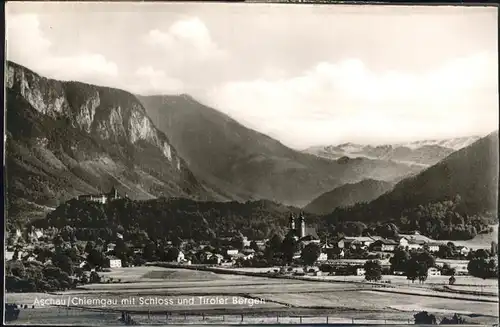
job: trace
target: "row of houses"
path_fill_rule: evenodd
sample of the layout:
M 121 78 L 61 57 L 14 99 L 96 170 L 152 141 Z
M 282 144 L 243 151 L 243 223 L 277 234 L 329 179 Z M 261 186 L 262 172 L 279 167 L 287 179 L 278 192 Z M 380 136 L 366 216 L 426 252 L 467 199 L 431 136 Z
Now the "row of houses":
M 438 252 L 440 247 L 443 243 L 431 239 L 416 232 L 413 234 L 400 234 L 392 239 L 387 239 L 382 237 L 376 236 L 350 237 L 344 237 L 338 241 L 338 249 L 353 249 L 358 248 L 382 252 L 393 252 L 398 246 L 410 250 L 420 250 L 425 248 L 430 252 Z M 462 255 L 466 256 L 471 250 L 465 246 L 458 246 L 457 249 Z

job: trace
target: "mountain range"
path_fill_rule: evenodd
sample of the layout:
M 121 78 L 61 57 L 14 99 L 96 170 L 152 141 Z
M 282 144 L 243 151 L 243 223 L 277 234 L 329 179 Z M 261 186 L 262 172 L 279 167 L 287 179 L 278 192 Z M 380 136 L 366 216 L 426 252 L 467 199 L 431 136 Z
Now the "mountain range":
M 347 144 L 328 148 L 331 156 L 313 152 L 294 150 L 267 136 L 244 126 L 227 115 L 202 104 L 189 95 L 167 96 L 139 96 L 122 90 L 76 82 L 66 82 L 46 78 L 18 64 L 8 62 L 6 68 L 6 147 L 7 218 L 21 221 L 41 217 L 61 203 L 82 194 L 106 192 L 114 185 L 120 194 L 139 200 L 163 197 L 181 197 L 199 201 L 244 201 L 265 199 L 288 205 L 301 207 L 326 200 L 332 208 L 361 202 L 394 201 L 401 204 L 428 200 L 459 193 L 480 209 L 491 205 L 492 176 L 496 176 L 490 165 L 498 161 L 498 155 L 488 145 L 494 147 L 494 137 L 458 139 L 376 147 Z M 328 206 L 320 205 L 317 212 L 326 212 Z
M 404 143 L 380 145 L 376 146 L 351 143 L 345 143 L 338 145 L 318 146 L 307 148 L 302 152 L 311 154 L 331 160 L 336 160 L 342 157 L 359 158 L 357 157 L 391 161 L 414 166 L 428 167 L 438 162 L 454 152 L 469 145 L 478 140 L 481 136 L 471 136 L 469 137 L 464 137 L 436 140 L 426 140 Z
M 418 207 L 422 205 L 455 199 L 458 194 L 460 200 L 460 211 L 468 215 L 491 215 L 497 218 L 498 206 L 498 198 L 499 148 L 498 131 L 494 132 L 451 154 L 436 164 L 411 177 L 405 179 L 396 184 L 392 190 L 383 194 L 367 204 L 357 204 L 355 208 L 348 210 L 334 212 L 327 215 L 336 219 L 341 219 L 367 221 L 387 220 L 391 218 L 397 218 L 405 209 Z
M 42 216 L 51 208 L 80 194 L 106 192 L 114 185 L 121 194 L 137 199 L 148 199 L 160 196 L 184 196 L 196 199 L 218 199 L 217 193 L 204 186 L 192 173 L 163 132 L 159 131 L 148 117 L 144 108 L 134 95 L 121 90 L 74 82 L 63 82 L 45 78 L 22 66 L 8 61 L 6 69 L 6 169 L 8 218 L 24 220 Z
M 225 191 L 234 195 L 236 200 L 261 199 L 268 199 L 288 205 L 303 206 L 319 195 L 343 184 L 358 182 L 367 178 L 389 181 L 399 180 L 412 174 L 419 172 L 422 168 L 385 160 L 362 158 L 357 158 L 332 161 L 288 148 L 278 141 L 244 126 L 225 114 L 204 105 L 187 95 L 179 96 L 160 96 L 138 97 L 156 126 L 163 131 L 194 173 L 209 184 L 211 188 Z

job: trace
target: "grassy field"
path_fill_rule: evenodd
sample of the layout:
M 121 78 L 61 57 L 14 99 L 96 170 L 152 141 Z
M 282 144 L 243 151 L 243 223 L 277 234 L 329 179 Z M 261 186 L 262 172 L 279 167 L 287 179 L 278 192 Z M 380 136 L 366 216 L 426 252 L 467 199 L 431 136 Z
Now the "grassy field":
M 254 319 L 256 323 L 273 321 L 278 313 L 281 317 L 280 323 L 297 322 L 293 316 L 298 314 L 309 316 L 310 322 L 324 322 L 325 316 L 329 315 L 331 322 L 356 319 L 386 319 L 404 321 L 411 320 L 415 311 L 426 310 L 435 314 L 451 316 L 454 312 L 469 315 L 468 320 L 492 323 L 498 321 L 498 302 L 490 296 L 487 303 L 479 300 L 487 297 L 440 292 L 430 288 L 445 282 L 442 276 L 430 277 L 428 286 L 408 287 L 406 279 L 400 276 L 383 277 L 391 279 L 391 288 L 378 289 L 362 281 L 363 277 L 346 276 L 346 283 L 343 276 L 326 276 L 336 282 L 272 278 L 224 274 L 192 270 L 152 267 L 116 268 L 101 274 L 108 278 L 121 279 L 122 283 L 86 285 L 82 288 L 53 295 L 37 293 L 7 293 L 5 301 L 33 306 L 35 299 L 65 299 L 72 306 L 86 300 L 85 307 L 106 309 L 106 312 L 96 313 L 69 311 L 51 307 L 37 306 L 38 309 L 23 309 L 18 321 L 28 323 L 37 317 L 37 321 L 54 324 L 78 321 L 79 317 L 95 320 L 95 324 L 102 324 L 102 319 L 107 319 L 105 325 L 114 325 L 119 314 L 108 310 L 123 309 L 142 312 L 133 314 L 134 319 L 165 320 L 165 311 L 173 313 L 181 320 L 199 322 L 199 315 L 206 313 L 206 322 L 215 319 L 239 320 L 238 315 L 243 313 L 247 319 Z M 482 288 L 497 288 L 497 281 L 488 280 L 484 281 L 466 277 L 458 277 L 454 291 L 469 290 L 482 283 Z M 147 315 L 148 311 L 157 312 L 158 319 Z M 435 296 L 439 294 L 448 294 L 446 300 Z M 184 313 L 192 316 L 182 317 Z

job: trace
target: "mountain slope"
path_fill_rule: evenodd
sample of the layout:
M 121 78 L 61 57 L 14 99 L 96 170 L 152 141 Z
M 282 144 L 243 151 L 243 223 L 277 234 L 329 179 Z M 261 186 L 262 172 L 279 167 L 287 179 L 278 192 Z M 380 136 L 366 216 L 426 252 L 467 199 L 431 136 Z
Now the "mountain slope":
M 6 111 L 7 116 L 6 155 L 8 210 L 9 219 L 29 219 L 40 215 L 39 205 L 53 207 L 66 200 L 83 193 L 107 192 L 114 185 L 120 193 L 136 199 L 147 199 L 162 195 L 171 195 L 205 199 L 216 196 L 196 179 L 164 134 L 155 128 L 141 104 L 133 95 L 124 91 L 75 82 L 63 82 L 42 77 L 26 68 L 8 61 L 6 72 Z
M 420 169 L 392 162 L 364 159 L 349 159 L 332 162 L 315 156 L 290 149 L 274 139 L 245 127 L 226 115 L 201 104 L 187 95 L 180 96 L 138 96 L 156 126 L 165 133 L 196 175 L 210 183 L 211 187 L 229 192 L 239 199 L 268 199 L 291 205 L 302 206 L 321 194 L 347 182 L 356 182 L 366 178 L 385 180 L 399 179 Z
M 418 206 L 453 199 L 457 194 L 461 198 L 459 211 L 469 215 L 480 215 L 488 213 L 496 215 L 498 204 L 498 173 L 499 165 L 498 130 L 464 148 L 453 153 L 435 165 L 412 177 L 403 180 L 396 185 L 393 190 L 367 204 L 358 206 L 349 210 L 338 210 L 328 215 L 332 218 L 351 220 L 387 220 L 391 218 L 399 218 L 404 209 L 412 208 Z
M 416 165 L 424 168 L 435 164 L 452 153 L 477 141 L 481 137 L 475 136 L 466 137 L 438 140 L 425 140 L 400 144 L 393 144 L 376 146 L 348 143 L 337 145 L 311 147 L 303 151 L 327 159 L 335 160 L 343 156 L 352 157 L 360 157 L 384 160 L 390 160 L 410 165 Z
M 325 214 L 331 212 L 338 207 L 345 207 L 360 203 L 368 202 L 391 190 L 394 184 L 389 182 L 379 181 L 371 179 L 367 179 L 357 183 L 343 185 L 319 196 L 306 206 L 303 209 L 309 212 L 319 214 Z

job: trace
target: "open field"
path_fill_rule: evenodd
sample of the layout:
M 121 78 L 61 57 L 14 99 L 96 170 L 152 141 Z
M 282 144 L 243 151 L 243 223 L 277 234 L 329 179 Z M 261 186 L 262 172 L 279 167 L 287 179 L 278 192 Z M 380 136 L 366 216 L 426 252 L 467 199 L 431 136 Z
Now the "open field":
M 247 276 L 243 275 L 219 274 L 211 272 L 149 266 L 114 269 L 101 275 L 123 280 L 118 284 L 92 284 L 73 290 L 56 294 L 26 293 L 8 293 L 5 301 L 30 305 L 29 309 L 22 309 L 18 323 L 75 323 L 79 321 L 101 323 L 115 326 L 121 310 L 130 310 L 134 319 L 139 322 L 149 323 L 165 322 L 165 312 L 172 313 L 171 322 L 190 323 L 200 323 L 201 314 L 206 314 L 203 323 L 240 323 L 242 313 L 246 323 L 276 323 L 277 315 L 280 323 L 299 323 L 297 315 L 304 316 L 304 323 L 324 323 L 327 315 L 331 322 L 350 322 L 354 319 L 363 320 L 386 319 L 392 322 L 407 323 L 417 311 L 426 310 L 439 316 L 450 316 L 455 313 L 463 314 L 468 321 L 491 323 L 498 322 L 498 302 L 496 297 L 454 293 L 434 290 L 437 286 L 444 288 L 444 276 L 430 277 L 427 286 L 409 286 L 404 276 L 390 276 L 392 284 L 380 289 L 362 281 L 363 277 L 347 276 L 345 283 L 342 276 L 325 276 L 333 281 L 322 280 L 318 281 Z M 466 276 L 458 278 L 454 291 L 469 290 L 480 285 L 485 289 L 497 288 L 497 280 L 481 280 Z M 31 309 L 36 299 L 50 301 L 64 301 L 74 310 L 37 305 L 35 309 Z M 84 311 L 75 310 L 77 307 L 86 307 Z M 103 312 L 91 312 L 89 308 Z

